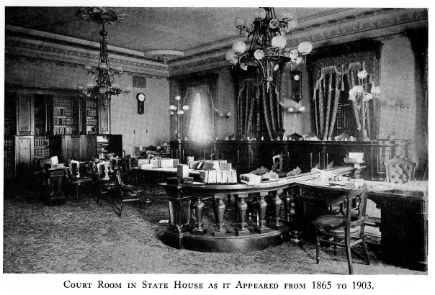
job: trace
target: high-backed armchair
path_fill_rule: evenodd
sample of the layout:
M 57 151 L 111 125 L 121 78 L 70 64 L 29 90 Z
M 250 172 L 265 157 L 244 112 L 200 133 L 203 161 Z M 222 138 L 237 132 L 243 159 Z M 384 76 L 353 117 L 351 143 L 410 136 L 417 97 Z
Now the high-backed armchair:
M 386 181 L 392 183 L 400 184 L 402 183 L 406 183 L 409 181 L 414 180 L 415 174 L 416 163 L 404 158 L 394 158 L 386 161 L 384 163 L 386 170 Z

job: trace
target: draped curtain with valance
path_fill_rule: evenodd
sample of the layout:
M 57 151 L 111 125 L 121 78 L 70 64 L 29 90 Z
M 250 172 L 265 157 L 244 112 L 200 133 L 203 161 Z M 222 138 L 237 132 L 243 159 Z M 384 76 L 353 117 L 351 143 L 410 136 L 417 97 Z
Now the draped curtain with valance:
M 283 131 L 283 109 L 279 102 L 279 93 L 275 84 L 271 83 L 267 84 L 254 78 L 247 78 L 239 80 L 239 88 L 237 98 L 237 132 L 239 140 L 246 137 L 264 137 L 267 139 L 272 139 L 282 135 Z
M 197 142 L 207 142 L 213 140 L 217 135 L 216 113 L 218 105 L 217 96 L 217 77 L 213 76 L 214 77 L 195 78 L 191 78 L 184 80 L 179 80 L 181 98 L 181 105 L 189 105 L 189 110 L 182 115 L 180 119 L 182 123 L 181 132 L 183 138 L 188 138 Z
M 317 59 L 313 61 L 313 78 L 314 83 L 312 103 L 313 103 L 313 132 L 320 136 L 321 140 L 326 140 L 332 137 L 336 120 L 338 107 L 340 102 L 347 101 L 352 104 L 356 126 L 360 131 L 361 127 L 361 117 L 367 115 L 366 128 L 368 135 L 371 139 L 377 138 L 379 131 L 379 119 L 380 111 L 378 99 L 373 99 L 367 103 L 365 114 L 361 114 L 361 107 L 354 101 L 348 101 L 349 95 L 349 91 L 353 86 L 363 84 L 365 91 L 370 92 L 371 87 L 380 85 L 380 62 L 376 55 L 376 51 L 368 51 L 364 52 L 352 53 L 336 57 L 332 57 Z M 357 75 L 360 70 L 365 70 L 369 73 L 365 80 L 358 79 Z

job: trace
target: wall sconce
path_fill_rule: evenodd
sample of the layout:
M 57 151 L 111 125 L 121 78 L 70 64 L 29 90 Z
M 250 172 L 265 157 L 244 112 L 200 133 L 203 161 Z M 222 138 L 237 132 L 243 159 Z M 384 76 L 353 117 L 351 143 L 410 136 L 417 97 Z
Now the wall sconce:
M 306 109 L 306 108 L 302 106 L 301 106 L 297 108 L 292 107 L 288 108 L 288 112 L 293 115 L 293 114 L 296 115 L 300 115 L 307 110 Z
M 231 118 L 232 114 L 231 112 L 228 112 L 225 114 L 221 112 L 220 111 L 219 116 L 220 118 L 224 118 L 227 119 Z

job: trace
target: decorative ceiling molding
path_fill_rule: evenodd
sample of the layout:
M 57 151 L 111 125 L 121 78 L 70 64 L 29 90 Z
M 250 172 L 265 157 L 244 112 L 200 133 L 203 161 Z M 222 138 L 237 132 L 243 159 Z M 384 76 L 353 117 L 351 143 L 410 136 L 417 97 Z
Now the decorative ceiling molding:
M 290 40 L 288 40 L 290 47 L 296 47 L 301 41 L 310 41 L 316 47 L 327 46 L 364 39 L 378 38 L 384 36 L 401 33 L 407 30 L 424 27 L 428 27 L 428 14 L 426 9 L 380 9 L 361 12 L 361 15 L 348 15 L 340 20 L 324 24 L 320 26 L 313 25 L 309 28 L 303 27 L 299 29 L 295 32 Z M 225 55 L 230 46 L 222 48 L 215 48 L 213 51 L 175 60 L 169 63 L 169 68 L 170 76 L 186 74 L 190 72 L 200 71 L 229 65 L 225 59 Z M 346 10 L 346 15 L 350 12 Z
M 31 58 L 43 59 L 54 62 L 59 62 L 73 64 L 79 66 L 91 64 L 98 65 L 99 53 L 97 50 L 91 50 L 69 45 L 65 45 L 46 41 L 24 38 L 20 36 L 16 36 L 6 35 L 5 42 L 5 52 L 6 56 L 10 55 L 21 56 Z M 168 66 L 163 64 L 133 57 L 110 53 L 110 61 L 113 66 L 120 66 L 127 72 L 136 73 L 142 75 L 148 75 L 151 77 L 163 77 L 167 78 L 169 75 Z
M 310 41 L 315 48 L 365 39 L 381 38 L 385 36 L 402 33 L 407 30 L 424 27 L 428 27 L 428 9 L 417 9 L 348 8 L 339 9 L 300 19 L 300 26 L 288 40 L 289 47 L 296 47 L 301 41 Z M 99 56 L 99 43 L 27 29 L 8 26 L 6 28 L 5 49 L 6 57 L 17 56 L 40 59 L 80 67 L 89 64 L 97 64 Z M 113 65 L 123 67 L 124 71 L 152 77 L 164 77 L 175 76 L 229 66 L 224 56 L 235 40 L 247 40 L 238 36 L 212 43 L 185 52 L 185 57 L 169 61 L 167 65 L 145 59 L 142 52 L 110 46 L 110 60 Z

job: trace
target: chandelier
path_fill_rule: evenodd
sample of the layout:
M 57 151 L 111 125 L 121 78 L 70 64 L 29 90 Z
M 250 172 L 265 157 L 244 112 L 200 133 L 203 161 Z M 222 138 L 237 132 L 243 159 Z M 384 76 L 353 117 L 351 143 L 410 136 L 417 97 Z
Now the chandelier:
M 98 66 L 85 66 L 88 76 L 93 77 L 94 81 L 89 83 L 85 86 L 80 84 L 76 87 L 89 97 L 95 97 L 100 96 L 102 99 L 102 104 L 105 109 L 110 104 L 111 96 L 131 91 L 130 87 L 121 88 L 121 85 L 115 83 L 115 76 L 120 77 L 123 73 L 122 67 L 111 67 L 107 47 L 107 37 L 106 24 L 111 24 L 123 21 L 127 15 L 119 12 L 118 10 L 110 8 L 96 7 L 90 8 L 82 8 L 78 10 L 77 15 L 81 19 L 101 24 L 103 29 L 99 32 L 100 36 L 100 45 L 99 62 Z
M 240 35 L 247 34 L 247 38 L 251 41 L 248 51 L 246 43 L 242 41 L 238 41 L 233 44 L 232 49 L 226 55 L 226 60 L 233 65 L 238 67 L 243 70 L 247 70 L 249 65 L 256 67 L 262 81 L 267 83 L 269 89 L 269 83 L 273 83 L 274 79 L 274 73 L 279 69 L 283 70 L 285 64 L 289 63 L 296 66 L 305 61 L 305 56 L 311 52 L 313 45 L 309 42 L 301 42 L 296 49 L 292 49 L 286 47 L 287 40 L 285 36 L 288 32 L 291 34 L 298 25 L 297 19 L 293 17 L 292 13 L 288 11 L 283 11 L 281 20 L 277 18 L 274 8 L 268 7 L 264 7 L 257 10 L 255 14 L 255 19 L 250 26 L 246 26 L 246 19 L 239 17 L 235 20 L 236 28 L 240 30 Z

